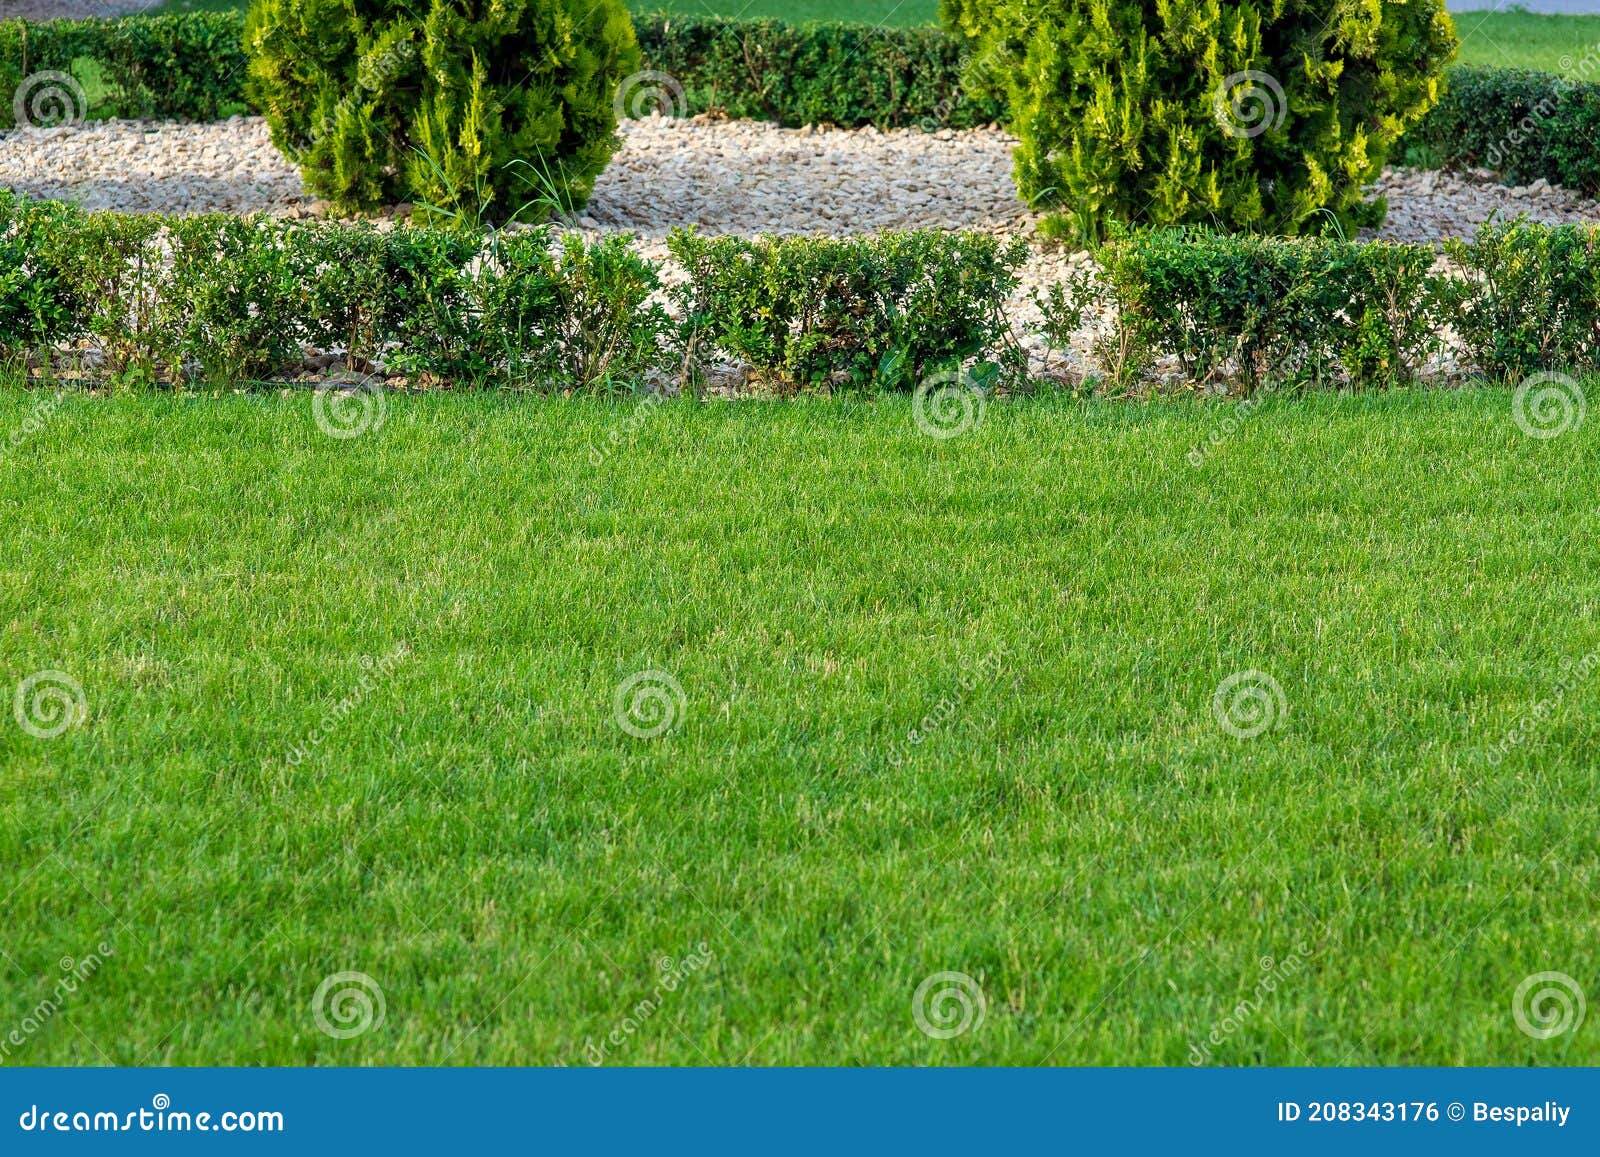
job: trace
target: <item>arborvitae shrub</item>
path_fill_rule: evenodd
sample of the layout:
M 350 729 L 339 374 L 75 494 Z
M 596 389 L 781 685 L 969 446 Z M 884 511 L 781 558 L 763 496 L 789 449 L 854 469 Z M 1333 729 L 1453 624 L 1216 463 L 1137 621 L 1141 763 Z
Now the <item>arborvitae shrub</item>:
M 1217 228 L 1293 234 L 1311 229 L 1329 210 L 1348 227 L 1381 219 L 1382 203 L 1363 203 L 1363 186 L 1379 173 L 1394 141 L 1438 101 L 1443 70 L 1455 53 L 1456 37 L 1443 0 L 1355 3 L 1344 0 L 1169 0 L 940 0 L 946 26 L 971 41 L 966 83 L 1004 96 L 1017 138 L 1016 175 L 1022 197 L 1049 213 L 1049 227 L 1060 236 L 1096 240 L 1116 221 L 1155 224 L 1203 223 Z
M 431 0 L 255 0 L 245 24 L 252 100 L 266 115 L 278 147 L 301 166 L 308 189 L 346 211 L 403 200 L 472 223 L 548 215 L 551 207 L 580 207 L 617 147 L 615 101 L 620 82 L 641 67 L 637 41 L 623 0 Z

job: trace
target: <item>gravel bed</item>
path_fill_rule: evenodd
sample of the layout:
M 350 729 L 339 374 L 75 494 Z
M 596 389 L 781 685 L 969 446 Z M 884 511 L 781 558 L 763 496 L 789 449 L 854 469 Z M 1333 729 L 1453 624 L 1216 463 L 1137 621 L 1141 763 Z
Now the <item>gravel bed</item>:
M 643 254 L 666 259 L 664 236 L 676 225 L 695 224 L 710 232 L 849 233 L 916 226 L 1032 235 L 1036 221 L 1017 198 L 1011 175 L 1012 138 L 995 128 L 966 131 L 786 129 L 762 122 L 654 118 L 623 123 L 624 145 L 597 184 L 593 198 L 577 224 L 585 232 L 631 230 Z M 212 124 L 112 121 L 48 131 L 21 129 L 0 135 L 0 185 L 36 195 L 77 200 L 88 208 L 178 213 L 262 211 L 285 216 L 319 215 L 322 207 L 305 193 L 297 171 L 277 153 L 261 118 L 237 118 Z M 1600 221 L 1600 205 L 1544 183 L 1507 188 L 1486 175 L 1389 169 L 1374 188 L 1389 199 L 1388 219 L 1376 237 L 1421 242 L 1468 234 L 1496 212 L 1554 223 Z M 1006 307 L 1020 333 L 1030 335 L 1038 319 L 1030 296 L 1087 257 L 1035 246 L 1022 273 L 1022 284 Z M 1072 370 L 1086 365 L 1088 333 L 1066 355 Z M 1036 337 L 1024 336 L 1037 359 L 1042 352 Z
M 786 129 L 762 122 L 651 118 L 623 123 L 624 145 L 599 181 L 582 223 L 587 228 L 632 230 L 645 237 L 662 237 L 675 224 L 696 224 L 715 232 L 853 232 L 919 226 L 1031 233 L 1034 219 L 1017 199 L 1011 175 L 1012 138 L 995 128 L 964 131 Z M 21 129 L 0 135 L 0 185 L 39 195 L 80 200 L 87 208 L 170 212 L 257 211 L 294 216 L 318 211 L 293 168 L 273 148 L 264 120 L 241 117 L 211 124 L 111 121 L 49 131 Z M 1510 188 L 1478 176 L 1389 169 L 1374 188 L 1389 199 L 1390 214 L 1378 236 L 1412 242 L 1468 233 L 1496 210 L 1551 222 L 1600 221 L 1600 205 L 1541 182 Z

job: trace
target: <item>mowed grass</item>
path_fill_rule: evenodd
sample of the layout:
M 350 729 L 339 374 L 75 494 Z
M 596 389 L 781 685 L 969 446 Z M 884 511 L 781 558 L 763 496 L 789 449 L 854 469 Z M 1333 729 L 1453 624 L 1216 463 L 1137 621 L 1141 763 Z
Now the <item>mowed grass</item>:
M 1574 80 L 1600 81 L 1600 15 L 1550 15 L 1514 11 L 1506 12 L 1465 12 L 1452 15 L 1462 44 L 1457 62 L 1471 65 L 1532 68 L 1560 73 Z
M 1459 63 L 1503 67 L 1527 67 L 1567 73 L 1575 79 L 1600 80 L 1600 15 L 1546 15 L 1512 11 L 1458 13 L 1453 16 L 1462 42 Z M 899 28 L 938 23 L 938 0 L 637 0 L 629 5 L 636 12 L 667 11 L 675 14 L 754 19 L 765 18 L 789 21 L 841 21 Z M 222 10 L 247 8 L 246 0 L 166 0 L 152 11 Z M 1586 56 L 1593 57 L 1587 70 L 1575 71 Z
M 344 442 L 320 434 L 307 396 L 70 398 L 43 414 L 40 395 L 0 394 L 0 688 L 3 1034 L 34 1019 L 6 1064 L 584 1064 L 615 1030 L 607 1064 L 1184 1064 L 1213 1030 L 1212 1063 L 1600 1064 L 1597 1024 L 1542 1041 L 1517 1029 L 1512 996 L 1529 974 L 1559 970 L 1597 994 L 1596 685 L 1571 673 L 1600 643 L 1600 422 L 1542 442 L 1519 432 L 1507 390 L 1268 401 L 1252 416 L 1229 406 L 1081 404 L 1050 398 L 991 404 L 978 428 L 943 443 L 921 436 L 905 399 L 647 406 L 473 396 L 391 398 L 382 428 Z M 57 739 L 34 738 L 10 717 L 12 687 L 47 668 L 81 683 L 87 716 Z M 937 972 L 964 972 L 984 993 L 983 1020 L 952 1040 L 924 1036 L 912 1019 L 915 990 Z M 316 990 L 339 972 L 363 972 L 383 992 L 383 1022 L 347 1040 L 318 1031 Z M 1276 679 L 1287 710 L 1253 740 L 1227 734 L 1213 712 L 1219 683 L 1246 670 Z M 640 670 L 666 671 L 683 689 L 671 731 L 635 739 L 615 719 L 616 688 Z M 40 1019 L 63 965 L 108 946 L 99 971 Z M 1543 720 L 1498 763 L 1485 750 L 1543 700 Z M 703 944 L 712 961 L 663 993 L 661 960 L 684 961 Z M 1185 459 L 1230 417 L 1241 424 L 1197 468 Z

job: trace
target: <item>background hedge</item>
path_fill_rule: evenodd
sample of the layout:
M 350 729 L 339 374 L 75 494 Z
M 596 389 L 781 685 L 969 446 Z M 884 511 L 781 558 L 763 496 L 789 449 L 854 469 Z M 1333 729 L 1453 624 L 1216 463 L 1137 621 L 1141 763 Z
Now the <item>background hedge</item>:
M 0 128 L 13 127 L 13 110 L 10 96 L 24 77 L 44 70 L 71 71 L 76 61 L 89 60 L 97 67 L 104 92 L 88 111 L 93 115 L 152 116 L 201 121 L 212 120 L 248 110 L 244 90 L 246 71 L 242 13 L 227 12 L 150 16 L 120 19 L 58 20 L 34 23 L 11 20 L 0 22 L 0 95 Z
M 712 111 L 793 125 L 972 127 L 1003 118 L 1003 106 L 963 90 L 963 53 L 955 41 L 937 28 L 888 29 L 842 24 L 800 24 L 657 15 L 634 18 L 646 68 L 667 72 L 683 86 L 683 113 Z M 12 92 L 25 74 L 48 69 L 66 70 L 84 59 L 97 63 L 105 89 L 90 111 L 94 115 L 153 116 L 206 120 L 246 110 L 242 15 L 235 13 L 196 13 L 115 20 L 0 22 L 0 93 Z M 1522 69 L 1451 68 L 1444 98 L 1401 142 L 1410 163 L 1493 168 L 1514 183 L 1542 178 L 1585 193 L 1600 194 L 1600 151 L 1593 146 L 1600 129 L 1600 83 L 1567 81 L 1554 74 Z M 0 100 L 0 128 L 11 127 L 12 103 Z
M 1567 81 L 1555 74 L 1525 69 L 1461 67 L 1451 70 L 1444 99 L 1407 138 L 1413 160 L 1435 166 L 1492 169 L 1509 183 L 1526 184 L 1541 178 L 1587 194 L 1600 193 L 1600 83 Z

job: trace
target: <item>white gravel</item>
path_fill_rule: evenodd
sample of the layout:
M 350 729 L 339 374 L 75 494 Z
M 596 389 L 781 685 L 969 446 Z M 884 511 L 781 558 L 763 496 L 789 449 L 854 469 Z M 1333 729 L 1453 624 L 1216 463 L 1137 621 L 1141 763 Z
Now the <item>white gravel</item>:
M 673 225 L 694 223 L 714 232 L 855 232 L 916 226 L 1030 233 L 1034 220 L 1017 198 L 1011 175 L 1012 138 L 995 128 L 964 131 L 785 129 L 763 122 L 654 118 L 623 123 L 624 146 L 600 179 L 583 222 L 589 228 L 633 230 L 646 237 L 662 237 Z M 0 184 L 36 195 L 79 200 L 88 208 L 162 212 L 255 211 L 295 215 L 316 211 L 294 168 L 278 154 L 260 117 L 208 123 L 109 121 L 50 131 L 23 129 L 0 135 Z M 1600 221 L 1600 205 L 1541 182 L 1517 189 L 1480 177 L 1390 169 L 1375 188 L 1391 202 L 1382 238 L 1423 241 L 1468 233 L 1495 210 L 1551 222 Z

